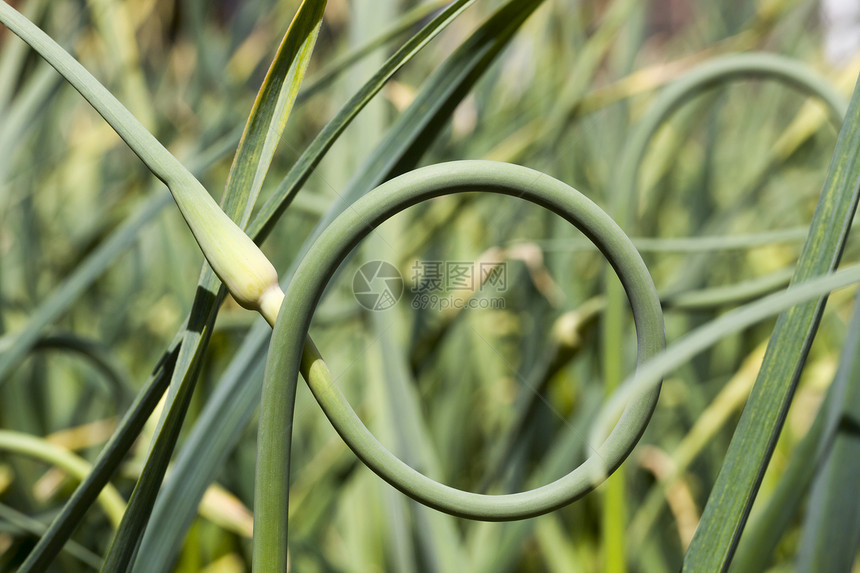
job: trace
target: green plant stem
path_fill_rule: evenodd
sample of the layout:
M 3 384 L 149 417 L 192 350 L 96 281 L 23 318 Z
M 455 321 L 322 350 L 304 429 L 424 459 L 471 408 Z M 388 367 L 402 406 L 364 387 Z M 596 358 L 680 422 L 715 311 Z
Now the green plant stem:
M 277 276 L 274 269 L 256 245 L 222 210 L 196 178 L 100 83 L 76 60 L 39 28 L 15 10 L 4 1 L 0 1 L 0 21 L 26 42 L 65 78 L 93 107 L 117 133 L 155 176 L 167 186 L 198 244 L 215 272 L 242 306 L 260 311 L 268 288 L 277 287 Z
M 0 430 L 0 450 L 20 454 L 46 462 L 59 468 L 79 480 L 83 480 L 92 472 L 92 467 L 83 459 L 63 448 L 40 438 L 28 434 L 6 430 Z M 113 486 L 107 485 L 103 491 L 99 494 L 98 499 L 113 525 L 118 527 L 125 509 L 125 502 Z
M 654 407 L 659 389 L 654 387 L 630 401 L 610 438 L 594 447 L 594 453 L 586 462 L 563 478 L 535 490 L 511 495 L 491 496 L 462 492 L 431 480 L 392 455 L 373 438 L 340 393 L 315 347 L 306 337 L 312 314 L 328 280 L 351 249 L 379 223 L 410 205 L 442 195 L 469 190 L 514 195 L 536 203 L 558 213 L 594 240 L 616 269 L 632 302 L 641 362 L 658 352 L 664 345 L 662 315 L 655 288 L 641 258 L 617 226 L 589 200 L 561 182 L 526 168 L 493 162 L 463 161 L 418 169 L 385 183 L 356 202 L 326 229 L 302 261 L 290 285 L 273 332 L 261 404 L 255 496 L 255 524 L 254 567 L 258 570 L 279 571 L 286 567 L 289 466 L 289 454 L 294 399 L 299 369 L 337 431 L 364 463 L 391 484 L 422 503 L 454 515 L 494 521 L 530 517 L 558 508 L 590 491 L 618 467 L 640 437 Z

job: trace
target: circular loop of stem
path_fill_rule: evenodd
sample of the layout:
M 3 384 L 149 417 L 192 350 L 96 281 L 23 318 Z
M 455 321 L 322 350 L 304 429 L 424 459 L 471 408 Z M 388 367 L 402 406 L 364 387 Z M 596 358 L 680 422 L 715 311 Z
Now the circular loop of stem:
M 305 349 L 306 337 L 315 308 L 330 278 L 352 249 L 381 222 L 412 205 L 438 196 L 469 191 L 490 192 L 518 197 L 547 208 L 577 227 L 597 245 L 618 273 L 630 301 L 636 328 L 639 365 L 663 349 L 665 342 L 662 312 L 654 284 L 642 259 L 631 242 L 608 215 L 578 191 L 542 173 L 516 165 L 486 161 L 460 161 L 421 168 L 394 179 L 374 189 L 337 218 L 318 239 L 299 266 L 289 286 L 274 329 L 262 399 L 257 488 L 261 507 L 285 494 L 289 460 L 284 458 L 284 450 L 271 447 L 289 432 L 290 419 L 276 416 L 285 409 L 282 400 L 294 400 L 295 386 L 305 352 L 305 368 L 327 370 L 315 349 Z M 543 514 L 570 503 L 593 489 L 620 465 L 641 437 L 656 404 L 660 387 L 653 388 L 630 401 L 612 432 L 602 444 L 592 446 L 589 459 L 562 478 L 527 492 L 503 495 L 483 495 L 451 488 L 416 471 L 384 448 L 361 422 L 330 376 L 309 376 L 309 388 L 340 435 L 366 465 L 396 488 L 426 505 L 457 516 L 490 521 L 520 519 Z

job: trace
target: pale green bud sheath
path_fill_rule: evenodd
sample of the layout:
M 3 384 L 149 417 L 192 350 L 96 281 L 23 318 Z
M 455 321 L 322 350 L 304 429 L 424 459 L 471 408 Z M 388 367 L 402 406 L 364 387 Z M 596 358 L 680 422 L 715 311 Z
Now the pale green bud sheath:
M 33 48 L 73 86 L 109 124 L 157 178 L 163 181 L 168 188 L 209 264 L 238 303 L 245 308 L 260 312 L 269 323 L 273 324 L 283 296 L 275 269 L 255 243 L 222 210 L 198 180 L 96 79 L 76 60 L 39 28 L 5 2 L 0 0 L 0 21 Z
M 173 194 L 177 204 L 203 253 L 208 262 L 234 298 L 242 307 L 259 312 L 272 326 L 284 295 L 279 285 L 276 269 L 249 236 L 242 231 L 235 222 L 226 215 L 199 182 L 190 174 L 179 182 L 165 182 Z

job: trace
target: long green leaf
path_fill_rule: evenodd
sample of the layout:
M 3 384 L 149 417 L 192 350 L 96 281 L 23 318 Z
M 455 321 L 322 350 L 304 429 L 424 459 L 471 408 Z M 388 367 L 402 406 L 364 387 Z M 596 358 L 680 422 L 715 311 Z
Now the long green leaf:
M 401 157 L 409 145 L 416 145 L 426 122 L 444 105 L 456 105 L 465 94 L 454 94 L 454 90 L 468 90 L 485 69 L 492 57 L 481 65 L 481 58 L 492 45 L 500 43 L 492 35 L 493 31 L 501 27 L 503 20 L 497 18 L 491 26 L 485 25 L 479 30 L 427 79 L 425 86 L 404 114 L 400 117 L 383 143 L 374 150 L 372 157 L 361 169 L 361 175 L 355 177 L 349 191 L 342 195 L 339 210 L 350 200 L 344 196 L 361 194 L 374 186 L 363 178 L 375 181 L 392 176 L 389 172 L 380 170 L 376 164 Z M 249 234 L 258 242 L 263 241 L 286 208 L 310 176 L 325 154 L 358 113 L 395 73 L 471 4 L 475 0 L 457 0 L 399 49 L 361 89 L 347 102 L 309 145 L 249 226 Z M 333 208 L 326 217 L 329 222 L 339 211 Z M 503 42 L 495 48 L 495 54 L 504 46 Z M 470 79 L 468 75 L 470 71 L 477 76 Z M 316 229 L 325 228 L 320 222 Z
M 844 429 L 850 429 L 850 423 L 843 429 L 843 422 L 851 420 L 846 410 L 856 406 L 856 385 L 849 382 L 857 379 L 858 350 L 857 345 L 860 340 L 860 306 L 856 305 L 848 337 L 845 342 L 838 371 L 824 398 L 813 423 L 799 444 L 793 448 L 791 458 L 765 508 L 754 514 L 739 543 L 736 555 L 730 566 L 730 572 L 749 573 L 765 570 L 772 562 L 777 545 L 796 520 L 796 516 L 815 477 L 819 490 L 817 496 L 823 500 L 809 501 L 804 538 L 807 544 L 813 544 L 817 533 L 821 531 L 823 540 L 828 538 L 829 528 L 821 522 L 822 514 L 829 513 L 818 507 L 821 501 L 840 504 L 838 508 L 830 508 L 830 515 L 843 515 L 841 528 L 835 535 L 849 535 L 853 528 L 851 524 L 851 511 L 843 511 L 850 503 L 851 496 L 841 495 L 837 479 L 832 492 L 822 488 L 822 484 L 831 481 L 817 476 L 829 475 L 831 479 L 836 472 L 818 471 L 821 466 L 827 466 L 838 460 L 849 466 L 855 459 L 835 455 L 832 450 L 837 433 Z M 817 559 L 809 559 L 815 551 L 801 549 L 801 567 L 824 571 L 847 570 L 851 567 L 824 566 L 826 560 L 843 558 L 853 551 L 850 543 L 829 543 L 827 552 L 818 551 Z M 808 523 L 817 523 L 813 528 Z
M 792 308 L 781 315 L 777 322 L 758 377 L 734 435 L 724 462 L 684 562 L 684 571 L 726 571 L 730 563 L 782 426 L 798 379 L 816 331 L 826 298 Z M 835 269 L 841 256 L 860 193 L 860 108 L 860 89 L 855 89 L 810 229 L 810 234 L 799 259 L 793 282 L 803 282 Z
M 92 469 L 51 524 L 36 546 L 19 569 L 19 573 L 40 572 L 46 570 L 79 524 L 82 517 L 98 496 L 127 454 L 157 404 L 167 388 L 177 355 L 178 341 L 174 341 L 170 351 L 162 361 L 136 398 L 98 457 Z
M 6 505 L 0 504 L 0 519 L 26 532 L 37 536 L 41 536 L 46 528 L 41 522 Z M 69 541 L 63 549 L 70 555 L 76 558 L 93 569 L 97 569 L 101 564 L 101 557 L 73 541 Z
M 139 539 L 147 525 L 152 506 L 159 489 L 170 458 L 178 438 L 180 429 L 191 398 L 194 383 L 187 383 L 180 386 L 157 434 L 140 477 L 129 500 L 128 507 L 114 538 L 101 570 L 107 572 L 129 571 L 139 543 Z M 206 313 L 206 307 L 213 304 L 214 299 L 199 297 L 189 317 L 189 325 L 206 323 L 199 333 L 200 345 L 191 345 L 196 351 L 191 357 L 185 352 L 184 377 L 188 380 L 195 380 L 202 365 L 202 354 L 211 333 L 211 322 L 214 322 L 214 312 Z M 184 356 L 181 345 L 178 356 Z M 173 378 L 177 377 L 175 368 Z
M 281 43 L 256 98 L 231 168 L 221 205 L 225 212 L 244 228 L 247 224 L 289 116 L 304 78 L 319 31 L 326 4 L 324 0 L 312 2 L 303 2 Z
M 401 16 L 391 27 L 345 55 L 330 62 L 317 74 L 313 77 L 308 79 L 308 85 L 301 90 L 297 97 L 297 102 L 303 102 L 330 85 L 347 70 L 376 50 L 392 41 L 445 5 L 450 0 L 432 0 L 420 4 Z
M 41 571 L 52 561 L 74 530 L 76 524 L 114 473 L 136 439 L 169 383 L 181 338 L 178 334 L 163 356 L 153 375 L 140 391 L 108 443 L 99 455 L 93 470 L 75 491 L 58 516 L 54 519 L 22 566 L 21 571 Z M 17 334 L 10 348 L 0 358 L 0 365 L 10 369 L 27 354 L 40 339 L 42 331 L 64 313 L 78 298 L 134 240 L 140 230 L 170 203 L 170 195 L 164 194 L 152 198 L 145 208 L 129 217 L 123 225 L 112 233 L 41 305 L 29 320 L 25 328 Z M 212 163 L 234 145 L 239 136 L 231 134 L 219 140 L 191 161 L 193 171 L 198 172 Z
M 795 522 L 796 516 L 814 478 L 819 461 L 818 456 L 824 445 L 831 442 L 835 427 L 828 427 L 828 413 L 836 396 L 835 385 L 831 384 L 813 423 L 800 443 L 793 449 L 791 458 L 776 488 L 767 501 L 767 506 L 761 511 L 753 515 L 740 540 L 736 554 L 730 567 L 730 572 L 747 573 L 756 573 L 767 569 L 771 562 L 776 548 L 785 533 Z
M 819 571 L 849 571 L 856 560 L 857 547 L 860 542 L 860 506 L 856 495 L 857 477 L 860 472 L 860 383 L 860 296 L 855 297 L 855 308 L 850 330 L 844 346 L 839 370 L 833 383 L 835 398 L 829 402 L 826 412 L 830 426 L 835 429 L 835 436 L 825 441 L 820 448 L 818 458 L 824 457 L 823 466 L 817 474 L 809 497 L 807 513 L 799 546 L 797 568 L 798 573 L 813 573 Z
M 302 3 L 285 35 L 254 104 L 231 169 L 222 201 L 226 214 L 242 226 L 247 222 L 272 159 L 308 64 L 321 24 L 326 2 L 309 0 Z M 129 502 L 129 508 L 112 544 L 103 567 L 103 571 L 127 571 L 133 566 L 133 559 L 147 524 L 188 408 L 201 364 L 201 359 L 210 337 L 219 306 L 223 298 L 223 288 L 218 289 L 218 279 L 209 267 L 205 266 L 200 279 L 174 373 L 165 416 L 158 430 L 144 469 Z
M 172 547 L 174 551 L 163 551 L 147 560 L 139 560 L 135 567 L 139 571 L 159 571 L 167 566 L 180 542 L 182 533 L 189 525 L 195 514 L 198 501 L 239 436 L 234 429 L 247 424 L 259 400 L 262 380 L 252 374 L 259 366 L 260 357 L 264 355 L 270 329 L 260 321 L 251 331 L 219 384 L 217 392 L 208 403 L 175 464 L 175 468 L 153 510 L 153 527 L 147 529 L 143 542 L 143 552 L 148 555 L 155 555 L 154 548 Z M 459 0 L 448 7 L 398 50 L 335 116 L 309 146 L 252 224 L 257 240 L 261 240 L 331 146 L 351 121 L 388 79 L 434 38 L 467 7 L 472 4 L 474 0 Z M 401 117 L 397 122 L 407 134 L 399 143 L 403 146 L 419 144 L 426 148 L 431 141 L 421 138 L 421 126 L 416 119 L 419 115 L 414 112 Z M 445 66 L 455 69 L 475 65 L 472 59 L 475 39 L 459 48 Z M 416 110 L 443 104 L 436 98 L 440 85 L 428 81 L 428 85 L 412 104 Z M 402 152 L 396 141 L 388 138 L 384 147 L 374 152 L 379 157 Z M 448 80 L 439 72 L 440 80 L 450 93 L 464 75 L 456 74 L 457 79 Z M 474 34 L 485 42 L 495 42 L 485 26 Z M 492 25 L 498 29 L 501 19 L 497 18 Z M 481 71 L 486 69 L 491 60 L 483 63 Z M 366 174 L 373 175 L 370 167 L 366 167 Z

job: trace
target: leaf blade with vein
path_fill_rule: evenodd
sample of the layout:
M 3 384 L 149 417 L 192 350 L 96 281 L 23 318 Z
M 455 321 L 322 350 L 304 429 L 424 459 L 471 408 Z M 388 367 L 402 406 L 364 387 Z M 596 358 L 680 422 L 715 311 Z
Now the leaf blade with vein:
M 819 323 L 826 298 L 790 308 L 779 317 L 754 387 L 744 410 L 704 512 L 684 561 L 683 571 L 724 571 L 728 568 L 782 426 L 800 374 Z M 834 270 L 841 256 L 860 193 L 860 134 L 860 89 L 855 89 L 810 229 L 809 237 L 800 255 L 793 283 L 802 282 Z

